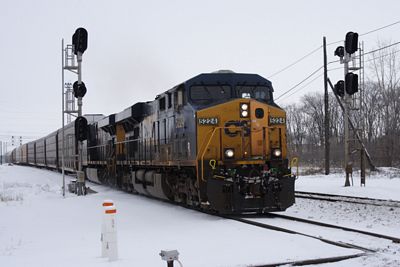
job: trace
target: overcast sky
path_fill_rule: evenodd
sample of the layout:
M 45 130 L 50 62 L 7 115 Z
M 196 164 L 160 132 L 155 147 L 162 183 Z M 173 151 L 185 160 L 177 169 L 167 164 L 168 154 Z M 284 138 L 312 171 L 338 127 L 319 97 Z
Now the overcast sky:
M 2 0 L 0 6 L 0 60 L 0 141 L 11 141 L 10 135 L 24 136 L 24 140 L 44 135 L 61 127 L 61 39 L 65 38 L 65 43 L 71 43 L 71 37 L 77 27 L 85 27 L 89 34 L 89 43 L 83 59 L 83 78 L 88 90 L 84 100 L 83 112 L 108 114 L 118 112 L 138 101 L 152 100 L 158 94 L 198 74 L 228 68 L 236 72 L 256 73 L 271 79 L 277 97 L 322 65 L 322 49 L 280 74 L 269 77 L 273 74 L 322 45 L 322 38 L 326 35 L 328 43 L 342 40 L 348 31 L 355 31 L 361 34 L 400 20 L 400 1 L 371 0 L 301 1 L 256 1 L 212 0 L 192 1 L 184 0 L 110 1 L 90 0 L 86 1 L 72 0 L 66 1 L 44 0 Z M 378 40 L 400 42 L 400 23 L 390 27 L 359 38 L 365 41 L 365 51 L 375 48 Z M 323 91 L 323 82 L 321 77 L 293 95 L 277 102 L 282 105 L 297 101 L 306 92 Z M 328 60 L 335 60 L 332 53 L 338 44 L 328 47 Z M 328 74 L 335 80 L 341 78 L 342 70 Z M 67 73 L 66 81 L 74 82 L 77 76 Z

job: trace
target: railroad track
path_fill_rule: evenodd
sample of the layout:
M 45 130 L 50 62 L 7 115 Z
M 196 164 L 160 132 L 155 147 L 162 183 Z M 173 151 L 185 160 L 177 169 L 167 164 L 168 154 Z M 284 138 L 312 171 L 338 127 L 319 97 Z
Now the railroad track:
M 400 244 L 400 238 L 381 234 L 373 232 L 366 231 L 353 228 L 346 227 L 333 224 L 330 224 L 316 221 L 302 218 L 279 214 L 273 214 L 270 216 L 277 218 L 281 218 L 293 221 L 301 222 L 325 227 L 330 228 L 337 229 L 350 232 L 353 232 L 365 235 L 384 239 L 392 241 L 393 243 L 397 243 Z
M 283 266 L 283 265 L 300 266 L 315 264 L 338 262 L 344 260 L 355 258 L 368 255 L 370 253 L 374 253 L 377 251 L 355 245 L 343 242 L 339 242 L 331 240 L 326 239 L 321 237 L 311 235 L 297 231 L 295 231 L 288 229 L 269 224 L 259 222 L 243 218 L 237 217 L 230 217 L 223 216 L 224 218 L 234 220 L 243 223 L 266 229 L 292 234 L 300 235 L 319 240 L 328 244 L 337 246 L 345 248 L 354 249 L 362 251 L 361 253 L 351 254 L 343 256 L 337 257 L 332 257 L 318 258 L 305 260 L 295 261 L 278 262 L 271 264 L 261 265 L 255 266 L 258 267 Z
M 221 216 L 227 219 L 233 220 L 262 228 L 291 234 L 295 234 L 319 240 L 326 243 L 345 248 L 360 250 L 362 252 L 338 257 L 319 258 L 299 261 L 285 262 L 256 266 L 260 267 L 279 266 L 288 264 L 294 266 L 300 266 L 326 263 L 337 262 L 358 257 L 365 256 L 372 253 L 376 253 L 377 250 L 364 247 L 358 245 L 340 241 L 331 240 L 323 237 L 281 227 L 268 223 L 256 221 L 255 219 L 271 218 L 269 219 L 277 218 L 309 224 L 315 225 L 328 228 L 343 230 L 374 237 L 389 240 L 395 243 L 400 243 L 400 238 L 380 234 L 346 227 L 339 226 L 301 218 L 278 214 L 272 214 L 270 213 L 265 216 L 255 215 L 246 215 L 246 217 L 232 216 Z
M 310 192 L 296 191 L 294 196 L 297 198 L 302 198 L 309 199 L 326 201 L 335 202 L 344 202 L 348 203 L 359 204 L 379 206 L 396 208 L 400 208 L 400 201 L 389 200 L 361 197 L 347 196 L 330 194 Z

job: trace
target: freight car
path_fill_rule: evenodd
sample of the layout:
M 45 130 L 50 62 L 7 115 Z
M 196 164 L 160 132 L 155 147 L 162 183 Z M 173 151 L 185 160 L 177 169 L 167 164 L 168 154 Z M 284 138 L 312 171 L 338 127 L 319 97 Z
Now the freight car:
M 294 185 L 295 177 L 291 173 L 288 163 L 286 140 L 286 113 L 274 102 L 272 85 L 270 81 L 258 75 L 220 71 L 218 72 L 201 74 L 186 81 L 159 95 L 152 101 L 137 103 L 118 113 L 93 120 L 88 127 L 88 137 L 84 144 L 84 157 L 83 164 L 88 179 L 95 182 L 106 184 L 128 191 L 221 213 L 267 212 L 284 210 L 294 203 Z M 51 138 L 36 141 L 36 165 L 43 164 L 52 168 L 60 168 L 60 129 L 55 140 Z M 57 154 L 42 145 L 58 143 Z M 44 160 L 40 160 L 39 151 L 45 151 Z M 76 167 L 75 158 L 69 168 L 73 171 Z M 54 165 L 54 156 L 58 158 L 58 164 Z M 76 148 L 70 154 L 76 153 Z
M 41 167 L 56 170 L 61 170 L 62 162 L 62 129 L 58 129 L 58 130 L 46 136 L 39 139 L 20 146 L 11 151 L 10 158 L 10 162 L 22 165 Z M 75 138 L 75 134 L 74 123 L 72 122 L 64 127 L 64 162 L 65 170 L 69 172 L 75 172 L 77 167 L 77 144 Z M 97 114 L 84 115 L 90 124 L 104 117 L 103 115 Z M 86 141 L 83 146 L 86 150 Z

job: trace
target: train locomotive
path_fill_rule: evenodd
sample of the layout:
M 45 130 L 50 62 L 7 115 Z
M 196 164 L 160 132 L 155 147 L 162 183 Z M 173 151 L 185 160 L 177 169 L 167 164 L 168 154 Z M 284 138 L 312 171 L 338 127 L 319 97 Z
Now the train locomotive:
M 219 71 L 212 73 L 204 73 L 190 79 L 157 96 L 153 101 L 137 103 L 119 113 L 93 117 L 88 126 L 87 139 L 84 143 L 84 157 L 83 164 L 88 180 L 116 187 L 124 190 L 224 214 L 229 214 L 253 212 L 260 213 L 284 210 L 294 204 L 294 187 L 295 177 L 290 171 L 286 142 L 286 113 L 273 101 L 273 89 L 270 81 L 256 74 L 235 73 L 230 71 Z M 62 154 L 57 136 L 56 158 Z M 76 157 L 72 158 L 73 168 L 77 167 Z M 59 160 L 55 159 L 56 164 L 53 168 L 60 168 Z M 69 147 L 73 143 L 76 152 L 76 141 L 71 141 Z M 39 165 L 37 160 L 34 164 L 28 161 L 29 165 Z M 24 161 L 15 159 L 19 164 Z

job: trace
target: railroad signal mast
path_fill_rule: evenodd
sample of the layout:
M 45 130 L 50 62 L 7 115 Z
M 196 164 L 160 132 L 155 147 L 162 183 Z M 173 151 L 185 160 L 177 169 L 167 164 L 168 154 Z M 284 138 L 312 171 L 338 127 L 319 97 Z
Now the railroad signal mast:
M 359 61 L 358 59 L 359 64 L 357 67 L 355 53 L 359 50 L 358 45 L 358 33 L 352 32 L 348 32 L 345 39 L 344 46 L 337 47 L 334 54 L 340 58 L 340 63 L 344 65 L 344 79 L 337 82 L 333 88 L 335 94 L 343 99 L 344 121 L 344 168 L 346 175 L 345 186 L 350 186 L 350 174 L 352 179 L 353 162 L 351 159 L 353 153 L 360 151 L 361 159 L 360 157 L 361 185 L 365 185 L 365 171 L 364 156 L 366 152 L 366 149 L 362 141 L 364 135 L 363 126 L 363 116 L 359 116 L 361 121 L 358 121 L 356 126 L 351 122 L 351 118 L 353 118 L 357 109 L 360 113 L 362 109 L 363 86 L 360 87 L 360 93 L 359 90 L 359 75 L 351 71 L 359 71 L 360 73 L 362 85 L 363 85 L 363 56 L 360 48 Z M 350 139 L 350 124 L 352 127 L 354 138 Z M 356 137 L 361 146 L 358 148 L 354 147 L 356 142 Z M 372 168 L 374 167 L 367 152 L 368 159 Z M 350 62 L 352 62 L 352 66 L 348 66 Z
M 72 83 L 68 83 L 68 82 L 64 84 L 65 90 L 65 108 L 67 112 L 70 111 L 74 111 L 75 109 L 75 99 L 73 94 L 73 90 Z M 72 117 L 70 113 L 67 113 L 67 124 L 71 123 L 72 121 Z
M 76 188 L 75 192 L 79 195 L 86 195 L 85 176 L 82 166 L 83 157 L 82 153 L 83 141 L 87 139 L 87 120 L 82 115 L 82 100 L 87 91 L 86 87 L 82 79 L 82 57 L 87 48 L 88 40 L 88 33 L 86 29 L 78 27 L 72 37 L 72 45 L 68 45 L 64 48 L 64 41 L 62 38 L 62 141 L 62 162 L 63 184 L 63 194 L 65 197 L 65 182 L 64 159 L 64 141 L 65 137 L 64 132 L 64 115 L 67 114 L 76 116 L 75 125 L 75 135 L 78 149 L 77 160 L 78 166 L 76 174 L 77 176 Z M 64 97 L 70 95 L 70 86 L 64 83 L 64 71 L 67 70 L 77 74 L 78 80 L 73 85 L 73 94 L 77 101 L 77 110 L 74 109 L 75 105 L 71 103 L 71 99 L 66 97 L 68 103 L 64 103 Z M 75 59 L 76 57 L 77 65 L 75 65 Z

